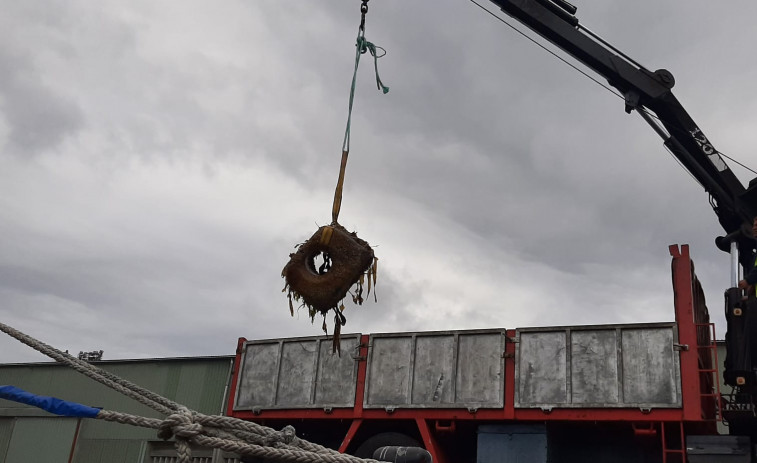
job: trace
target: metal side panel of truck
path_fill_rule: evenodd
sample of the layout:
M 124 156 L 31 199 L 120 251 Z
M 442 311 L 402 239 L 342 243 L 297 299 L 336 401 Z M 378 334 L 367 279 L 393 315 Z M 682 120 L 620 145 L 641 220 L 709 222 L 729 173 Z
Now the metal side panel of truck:
M 549 409 L 556 407 L 581 407 L 676 408 L 681 406 L 680 367 L 676 349 L 677 335 L 674 323 L 654 324 L 551 327 L 518 329 L 515 341 L 515 408 L 533 407 Z M 503 408 L 505 400 L 505 364 L 507 335 L 505 329 L 370 334 L 362 408 L 400 409 L 405 408 L 460 408 L 464 409 Z M 331 341 L 325 337 L 293 338 L 244 342 L 234 410 L 294 409 L 307 408 L 329 409 L 354 406 L 358 379 L 358 348 L 361 334 L 350 334 L 341 337 L 342 353 L 338 355 L 331 353 Z
M 718 363 L 714 331 L 686 245 L 669 247 L 672 258 L 674 322 L 656 323 L 483 329 L 362 334 L 349 334 L 341 336 L 341 354 L 332 354 L 332 339 L 324 336 L 261 340 L 239 339 L 227 410 L 228 415 L 277 427 L 292 423 L 301 437 L 363 457 L 371 456 L 371 450 L 382 445 L 423 445 L 438 463 L 493 463 L 518 460 L 557 463 L 574 461 L 645 462 L 701 461 L 710 452 L 736 448 L 714 435 L 721 416 Z

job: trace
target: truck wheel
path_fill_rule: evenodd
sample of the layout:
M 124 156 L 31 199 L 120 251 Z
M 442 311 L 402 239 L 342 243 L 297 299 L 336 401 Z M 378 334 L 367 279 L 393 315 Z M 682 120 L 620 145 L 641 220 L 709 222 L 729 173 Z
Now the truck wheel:
M 417 440 L 405 434 L 394 432 L 383 432 L 375 435 L 369 438 L 360 445 L 355 451 L 354 456 L 361 458 L 372 458 L 374 453 L 378 448 L 386 446 L 423 447 Z

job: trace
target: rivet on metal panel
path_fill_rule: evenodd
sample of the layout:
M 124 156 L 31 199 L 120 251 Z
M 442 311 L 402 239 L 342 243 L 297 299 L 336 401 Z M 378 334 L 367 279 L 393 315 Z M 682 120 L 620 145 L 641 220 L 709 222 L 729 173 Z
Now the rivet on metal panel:
M 479 410 L 475 407 L 470 407 L 466 410 L 470 413 L 474 414 Z
M 326 414 L 331 414 L 333 412 L 333 408 L 331 407 L 324 407 L 323 409 Z
M 643 407 L 641 407 L 640 410 L 642 414 L 647 414 L 651 413 L 651 408 Z
M 259 407 L 255 407 L 252 409 L 252 413 L 255 415 L 260 415 L 262 413 L 262 409 Z
M 394 413 L 395 409 L 395 407 L 387 406 L 385 409 L 386 413 L 390 414 Z
M 687 344 L 682 344 L 674 343 L 673 346 L 674 349 L 680 351 L 688 351 L 689 349 L 689 345 Z

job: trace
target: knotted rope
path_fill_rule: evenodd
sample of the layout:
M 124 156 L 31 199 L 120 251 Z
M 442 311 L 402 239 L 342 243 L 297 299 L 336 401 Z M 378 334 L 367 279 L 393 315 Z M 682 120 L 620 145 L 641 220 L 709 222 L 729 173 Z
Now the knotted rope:
M 179 463 L 191 463 L 191 451 L 190 444 L 221 449 L 225 451 L 288 463 L 379 463 L 375 461 L 357 458 L 296 437 L 295 429 L 289 425 L 279 431 L 251 422 L 227 416 L 202 414 L 90 364 L 46 344 L 7 325 L 0 323 L 0 330 L 41 353 L 72 368 L 78 372 L 115 390 L 167 416 L 163 419 L 151 418 L 108 410 L 100 410 L 95 414 L 66 416 L 81 416 L 158 430 L 158 437 L 165 440 L 174 438 Z M 48 411 L 63 415 L 67 413 L 48 409 Z

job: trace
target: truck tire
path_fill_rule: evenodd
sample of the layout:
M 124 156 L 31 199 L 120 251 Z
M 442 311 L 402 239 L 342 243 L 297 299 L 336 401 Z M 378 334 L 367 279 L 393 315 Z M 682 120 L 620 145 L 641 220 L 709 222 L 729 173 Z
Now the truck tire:
M 423 447 L 417 440 L 405 434 L 394 432 L 383 432 L 375 435 L 367 439 L 358 447 L 354 453 L 354 456 L 361 458 L 372 458 L 374 453 L 378 448 L 386 446 Z

